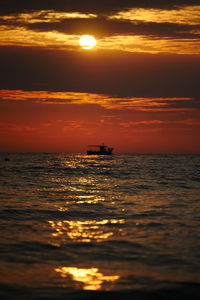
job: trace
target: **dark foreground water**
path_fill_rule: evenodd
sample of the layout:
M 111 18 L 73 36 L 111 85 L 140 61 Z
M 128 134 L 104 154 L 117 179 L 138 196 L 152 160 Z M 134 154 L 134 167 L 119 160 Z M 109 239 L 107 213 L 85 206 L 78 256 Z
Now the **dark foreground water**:
M 103 299 L 114 299 L 118 296 L 128 299 L 177 299 L 187 298 L 199 299 L 200 293 L 200 156 L 196 155 L 114 155 L 110 157 L 60 154 L 0 154 L 1 171 L 0 186 L 1 190 L 0 233 L 1 240 L 0 245 L 0 293 L 1 299 Z

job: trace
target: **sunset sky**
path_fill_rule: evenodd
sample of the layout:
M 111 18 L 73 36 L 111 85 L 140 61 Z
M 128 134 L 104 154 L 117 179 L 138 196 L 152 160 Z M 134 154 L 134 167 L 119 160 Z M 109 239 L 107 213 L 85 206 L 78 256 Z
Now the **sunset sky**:
M 30 1 L 0 0 L 0 61 L 1 69 L 0 92 L 0 152 L 85 152 L 89 144 L 104 143 L 115 148 L 115 153 L 200 153 L 200 0 L 187 0 L 106 0 L 96 1 L 38 0 Z M 85 34 L 93 36 L 96 40 L 96 46 L 91 49 L 83 49 L 79 43 L 80 37 Z

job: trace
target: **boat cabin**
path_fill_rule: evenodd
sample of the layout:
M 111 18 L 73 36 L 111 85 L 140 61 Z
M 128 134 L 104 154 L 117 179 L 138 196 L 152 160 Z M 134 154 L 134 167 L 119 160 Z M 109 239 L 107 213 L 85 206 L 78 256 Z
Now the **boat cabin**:
M 113 150 L 113 148 L 110 148 L 104 145 L 89 145 L 88 147 L 90 148 L 87 150 L 87 154 L 90 155 L 111 155 Z

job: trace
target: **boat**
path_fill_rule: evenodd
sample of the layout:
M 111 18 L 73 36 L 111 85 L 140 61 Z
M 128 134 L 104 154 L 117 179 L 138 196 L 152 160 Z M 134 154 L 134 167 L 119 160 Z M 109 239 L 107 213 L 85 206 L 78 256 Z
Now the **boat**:
M 90 148 L 87 150 L 87 154 L 90 155 L 111 155 L 114 148 L 107 147 L 106 145 L 89 145 L 88 147 Z

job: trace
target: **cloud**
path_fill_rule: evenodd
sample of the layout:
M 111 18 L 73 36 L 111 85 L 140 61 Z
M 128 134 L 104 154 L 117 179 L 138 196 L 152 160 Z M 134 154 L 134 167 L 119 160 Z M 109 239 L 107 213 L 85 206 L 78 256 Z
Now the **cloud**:
M 103 0 L 99 1 L 89 0 L 75 0 L 71 1 L 61 0 L 40 0 L 30 1 L 22 0 L 18 1 L 12 0 L 2 0 L 0 8 L 1 14 L 11 13 L 15 13 L 30 10 L 45 10 L 78 11 L 86 13 L 96 13 L 101 14 L 117 12 L 131 7 L 154 8 L 160 8 L 171 9 L 179 5 L 198 5 L 200 0 L 153 0 L 149 1 L 141 0 Z
M 101 37 L 115 35 L 152 35 L 161 37 L 194 38 L 195 33 L 200 29 L 200 6 L 196 6 L 178 7 L 172 11 L 158 9 L 134 8 L 119 12 L 115 14 L 100 16 L 102 15 L 87 13 L 82 13 L 78 11 L 65 12 L 63 11 L 50 10 L 32 11 L 24 13 L 7 15 L 0 17 L 1 24 L 8 27 L 12 28 L 14 27 L 35 30 L 41 32 L 50 32 L 55 31 L 67 34 L 82 34 L 86 32 L 94 34 L 100 38 Z
M 108 14 L 100 15 L 92 13 L 84 13 L 77 11 L 70 12 L 51 10 L 27 11 L 23 13 L 4 15 L 0 18 L 1 25 L 0 26 L 0 45 L 13 45 L 32 47 L 30 46 L 54 49 L 80 51 L 78 41 L 81 35 L 87 33 L 94 35 L 97 39 L 97 44 L 96 49 L 101 50 L 116 50 L 132 52 L 192 54 L 200 54 L 200 42 L 200 6 L 194 6 L 178 7 L 172 10 L 161 9 L 133 8 L 113 14 Z
M 200 5 L 195 5 L 197 6 L 188 5 L 190 6 L 177 6 L 171 9 L 172 10 L 154 8 L 150 9 L 146 8 L 131 8 L 124 10 L 126 11 L 121 11 L 116 14 L 110 16 L 109 19 L 120 20 L 124 20 L 129 21 L 134 23 L 139 21 L 140 22 L 145 22 L 150 23 L 148 22 L 159 23 L 169 23 L 191 25 L 199 25 L 200 23 Z
M 68 50 L 72 49 L 76 49 L 78 46 L 78 40 L 79 36 L 75 35 L 68 35 L 53 31 L 44 32 L 40 31 L 39 32 L 32 30 L 27 29 L 26 27 L 16 26 L 5 26 L 5 25 L 0 27 L 1 34 L 0 37 L 0 44 L 3 45 L 7 45 L 14 46 L 14 45 L 30 47 L 32 46 L 37 47 L 48 47 L 56 49 L 56 48 Z
M 88 93 L 66 92 L 35 91 L 11 90 L 0 90 L 0 99 L 13 102 L 14 101 L 23 101 L 37 103 L 41 104 L 66 105 L 82 105 L 86 104 L 93 105 L 97 105 L 110 110 L 124 110 L 147 111 L 186 111 L 189 109 L 200 108 L 200 102 L 195 99 L 191 98 L 148 98 L 130 97 L 126 98 L 114 97 L 108 95 L 94 94 Z
M 136 121 L 132 121 L 124 122 L 120 123 L 121 126 L 127 128 L 142 126 L 146 127 L 147 126 L 151 126 L 155 127 L 155 125 L 158 125 L 158 127 L 165 126 L 167 125 L 167 127 L 171 126 L 173 127 L 177 125 L 178 126 L 200 126 L 200 120 L 186 119 L 182 119 L 184 120 L 152 120 Z
M 89 14 L 77 12 L 64 12 L 52 10 L 43 10 L 39 11 L 33 11 L 15 14 L 11 14 L 2 16 L 0 17 L 0 21 L 4 24 L 8 24 L 12 25 L 19 24 L 23 24 L 27 25 L 27 24 L 48 23 L 58 23 L 63 21 L 64 20 L 68 20 L 77 19 L 75 20 L 82 19 L 86 19 L 95 18 L 98 16 L 95 14 Z
M 133 32 L 126 35 L 114 34 L 102 37 L 97 40 L 96 50 L 106 50 L 147 53 L 167 53 L 190 54 L 200 54 L 200 35 L 197 29 L 182 28 L 182 32 L 175 32 L 167 30 L 168 26 L 162 26 L 156 30 L 154 25 L 143 24 L 141 28 L 140 25 L 136 25 Z M 98 37 L 99 29 L 96 31 L 91 23 L 90 30 L 84 29 L 85 28 L 80 26 L 75 35 L 71 33 L 69 34 L 53 30 L 43 31 L 34 29 L 28 29 L 25 27 L 5 26 L 1 26 L 0 44 L 4 46 L 15 46 L 38 47 L 46 49 L 57 49 L 65 51 L 67 50 L 76 51 L 80 51 L 79 41 L 81 34 L 86 32 L 94 35 Z M 119 31 L 123 31 L 122 27 Z
M 67 34 L 83 34 L 86 32 L 94 35 L 99 38 L 115 35 L 126 35 L 131 36 L 135 35 L 148 36 L 156 36 L 162 38 L 168 37 L 175 38 L 189 38 L 193 39 L 199 37 L 198 32 L 200 28 L 200 24 L 184 24 L 176 23 L 164 22 L 160 22 L 140 21 L 133 23 L 127 20 L 122 20 L 118 19 L 114 20 L 103 18 L 93 18 L 83 19 L 66 19 L 59 22 L 50 22 L 52 23 L 44 22 L 32 23 L 26 24 L 26 27 L 32 30 L 34 30 L 46 32 L 51 31 L 55 31 Z

